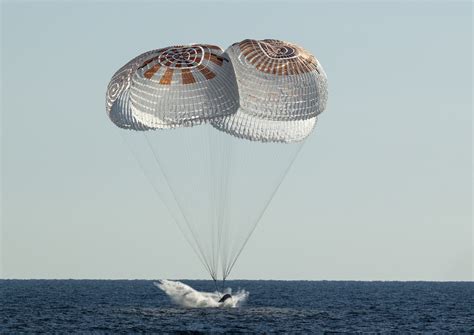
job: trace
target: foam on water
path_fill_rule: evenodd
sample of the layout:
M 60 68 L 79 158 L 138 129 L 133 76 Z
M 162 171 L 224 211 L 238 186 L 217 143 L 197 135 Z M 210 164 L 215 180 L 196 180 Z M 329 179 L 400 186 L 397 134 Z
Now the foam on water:
M 184 307 L 198 308 L 221 307 L 228 307 L 233 308 L 241 306 L 247 299 L 250 294 L 244 290 L 240 290 L 233 294 L 230 288 L 225 289 L 223 293 L 217 292 L 200 292 L 181 282 L 168 280 L 158 280 L 160 281 L 153 284 L 164 291 L 174 303 Z M 232 298 L 228 299 L 222 303 L 218 302 L 222 296 L 222 295 L 227 293 L 231 294 Z

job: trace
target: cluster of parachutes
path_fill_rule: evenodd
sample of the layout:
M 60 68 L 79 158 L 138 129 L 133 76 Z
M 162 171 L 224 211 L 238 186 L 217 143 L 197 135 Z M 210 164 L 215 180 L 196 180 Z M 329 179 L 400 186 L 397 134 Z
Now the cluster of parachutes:
M 231 45 L 225 52 L 218 46 L 206 44 L 194 44 L 187 46 L 174 46 L 147 52 L 135 58 L 122 67 L 112 78 L 107 91 L 107 111 L 110 118 L 118 127 L 136 130 L 145 130 L 195 126 L 202 123 L 210 123 L 215 128 L 240 138 L 265 142 L 291 142 L 300 141 L 309 135 L 315 126 L 317 115 L 324 110 L 327 99 L 327 80 L 323 68 L 315 57 L 300 47 L 289 43 L 276 40 L 245 40 Z
M 325 110 L 328 92 L 326 75 L 318 59 L 297 45 L 277 40 L 246 40 L 233 44 L 224 51 L 218 46 L 207 44 L 197 44 L 170 47 L 149 51 L 131 60 L 116 72 L 109 83 L 106 96 L 106 111 L 113 123 L 122 129 L 133 130 L 132 134 L 143 134 L 141 142 L 135 142 L 136 135 L 125 135 L 126 140 L 132 138 L 132 150 L 150 181 L 212 278 L 216 280 L 220 263 L 223 280 L 227 277 L 297 154 L 303 142 L 314 129 L 318 115 Z M 141 154 L 142 150 L 148 150 L 148 154 Z

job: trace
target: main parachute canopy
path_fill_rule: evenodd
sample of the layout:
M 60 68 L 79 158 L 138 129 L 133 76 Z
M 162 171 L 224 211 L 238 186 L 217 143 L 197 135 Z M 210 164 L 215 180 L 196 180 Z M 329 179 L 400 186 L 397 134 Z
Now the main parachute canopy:
M 195 126 L 204 123 L 209 123 L 217 129 L 237 137 L 259 142 L 297 142 L 306 138 L 312 131 L 315 125 L 317 116 L 325 109 L 327 98 L 327 77 L 321 65 L 315 57 L 297 45 L 277 40 L 247 40 L 232 44 L 225 52 L 219 46 L 204 44 L 194 44 L 186 46 L 174 46 L 147 52 L 133 59 L 116 72 L 108 85 L 106 101 L 106 110 L 111 120 L 119 127 L 134 130 L 145 130 Z
M 235 112 L 238 105 L 238 93 L 232 65 L 221 49 L 215 45 L 195 44 L 187 46 L 175 46 L 147 52 L 135 58 L 120 69 L 113 77 L 108 87 L 107 94 L 107 111 L 112 121 L 119 127 L 138 130 L 170 128 L 196 125 L 217 117 L 227 115 Z

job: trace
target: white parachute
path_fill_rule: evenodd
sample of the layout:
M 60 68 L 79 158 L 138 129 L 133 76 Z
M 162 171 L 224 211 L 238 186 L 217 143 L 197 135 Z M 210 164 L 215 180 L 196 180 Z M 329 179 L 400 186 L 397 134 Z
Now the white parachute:
M 113 75 L 107 90 L 106 109 L 110 118 L 117 126 L 126 130 L 122 134 L 160 198 L 206 269 L 214 280 L 227 278 L 244 247 L 297 155 L 304 141 L 314 129 L 317 116 L 325 109 L 327 98 L 327 77 L 321 65 L 315 57 L 300 47 L 290 43 L 276 40 L 244 40 L 230 46 L 225 52 L 217 46 L 206 44 L 170 47 L 147 52 L 130 61 Z

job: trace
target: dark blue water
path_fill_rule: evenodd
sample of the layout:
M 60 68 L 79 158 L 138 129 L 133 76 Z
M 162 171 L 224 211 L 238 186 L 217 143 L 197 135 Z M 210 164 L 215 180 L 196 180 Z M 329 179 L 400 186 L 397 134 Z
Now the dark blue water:
M 251 293 L 245 306 L 233 309 L 194 309 L 175 306 L 163 292 L 154 286 L 152 281 L 136 280 L 132 281 L 92 280 L 0 280 L 0 333 L 39 332 L 168 332 L 172 333 L 247 332 L 267 333 L 272 332 L 301 333 L 328 332 L 455 332 L 474 333 L 474 283 L 394 282 L 272 281 L 231 281 L 227 284 L 234 289 L 243 288 Z M 186 281 L 182 281 L 198 290 L 212 291 L 212 283 L 208 281 Z

